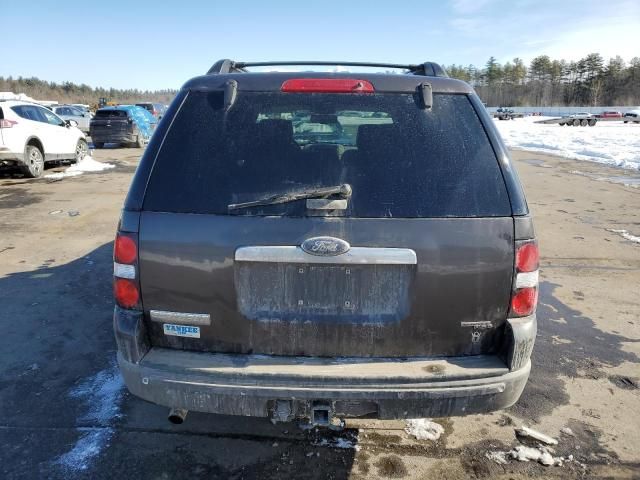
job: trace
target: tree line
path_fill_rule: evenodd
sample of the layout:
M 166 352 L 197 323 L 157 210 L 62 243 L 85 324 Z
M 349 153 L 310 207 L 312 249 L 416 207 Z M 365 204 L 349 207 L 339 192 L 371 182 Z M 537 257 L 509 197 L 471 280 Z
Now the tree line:
M 518 57 L 501 65 L 492 55 L 482 69 L 473 65 L 465 66 L 453 64 L 446 67 L 450 76 L 470 83 L 476 90 L 482 100 L 489 106 L 640 106 L 640 57 L 635 57 L 627 64 L 619 55 L 606 62 L 598 53 L 592 53 L 577 61 L 569 61 L 553 59 L 546 55 L 535 57 L 528 66 Z M 67 103 L 97 104 L 101 97 L 117 103 L 133 103 L 143 101 L 169 103 L 178 91 L 172 89 L 152 91 L 133 89 L 94 88 L 85 84 L 46 82 L 35 77 L 25 78 L 0 77 L 0 91 L 23 93 L 37 100 L 50 100 Z
M 44 81 L 35 77 L 27 78 L 19 77 L 15 78 L 9 77 L 0 77 L 0 92 L 12 92 L 16 94 L 23 93 L 36 100 L 47 100 L 62 103 L 98 104 L 100 98 L 105 98 L 110 101 L 122 104 L 141 102 L 156 102 L 168 104 L 178 91 L 170 89 L 153 91 L 133 89 L 95 88 L 85 84 L 77 84 L 70 82 L 57 83 Z
M 627 64 L 619 55 L 606 62 L 598 53 L 592 53 L 577 61 L 569 61 L 553 59 L 546 55 L 535 57 L 528 66 L 518 57 L 501 65 L 492 55 L 482 69 L 474 66 L 451 65 L 446 67 L 450 76 L 470 83 L 484 102 L 489 106 L 640 106 L 640 57 L 635 57 Z

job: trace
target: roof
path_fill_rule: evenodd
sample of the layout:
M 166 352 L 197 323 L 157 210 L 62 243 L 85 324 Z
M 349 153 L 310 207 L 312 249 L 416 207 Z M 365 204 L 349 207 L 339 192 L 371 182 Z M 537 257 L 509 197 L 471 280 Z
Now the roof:
M 370 81 L 377 92 L 415 92 L 417 87 L 426 82 L 431 84 L 434 93 L 457 93 L 470 94 L 474 90 L 466 82 L 445 77 L 434 77 L 419 75 L 391 74 L 383 73 L 341 72 L 337 73 L 331 72 L 247 72 L 245 73 L 209 74 L 195 77 L 185 83 L 181 89 L 186 90 L 197 90 L 204 91 L 224 89 L 228 81 L 235 80 L 239 91 L 280 91 L 283 82 L 290 79 L 299 78 L 327 78 L 360 79 Z

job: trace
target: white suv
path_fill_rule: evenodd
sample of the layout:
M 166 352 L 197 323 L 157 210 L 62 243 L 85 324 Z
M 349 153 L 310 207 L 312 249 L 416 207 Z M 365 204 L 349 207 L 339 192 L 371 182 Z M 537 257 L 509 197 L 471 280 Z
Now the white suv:
M 49 110 L 39 105 L 21 101 L 0 101 L 0 165 L 18 165 L 27 177 L 38 177 L 42 175 L 45 162 L 59 160 L 72 160 L 79 161 L 86 155 L 88 150 L 86 138 L 82 131 L 78 129 L 75 121 L 65 121 Z

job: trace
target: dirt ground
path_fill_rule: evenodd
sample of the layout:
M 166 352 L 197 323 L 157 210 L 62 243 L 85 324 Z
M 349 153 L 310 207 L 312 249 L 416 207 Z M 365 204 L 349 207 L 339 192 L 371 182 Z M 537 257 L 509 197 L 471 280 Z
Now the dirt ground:
M 174 426 L 166 422 L 167 409 L 141 401 L 125 392 L 114 365 L 115 347 L 112 333 L 111 260 L 112 242 L 120 209 L 141 151 L 134 149 L 96 150 L 94 158 L 117 165 L 114 169 L 54 181 L 50 179 L 27 180 L 17 175 L 0 174 L 0 426 L 0 479 L 65 478 L 124 478 L 157 479 L 206 478 L 237 479 L 293 478 L 352 479 L 377 478 L 434 478 L 443 479 L 490 478 L 640 478 L 640 244 L 624 238 L 621 229 L 640 237 L 640 175 L 582 162 L 524 152 L 513 152 L 533 213 L 542 255 L 538 334 L 530 380 L 520 401 L 508 410 L 487 415 L 436 419 L 446 430 L 437 442 L 413 440 L 404 431 L 404 422 L 358 421 L 339 433 L 304 431 L 291 424 L 272 425 L 265 420 L 190 413 L 184 425 Z M 559 439 L 554 455 L 574 458 L 560 466 L 545 467 L 537 463 L 511 461 L 502 466 L 485 457 L 487 452 L 508 450 L 519 444 L 513 428 L 524 424 Z M 560 432 L 568 427 L 572 435 Z

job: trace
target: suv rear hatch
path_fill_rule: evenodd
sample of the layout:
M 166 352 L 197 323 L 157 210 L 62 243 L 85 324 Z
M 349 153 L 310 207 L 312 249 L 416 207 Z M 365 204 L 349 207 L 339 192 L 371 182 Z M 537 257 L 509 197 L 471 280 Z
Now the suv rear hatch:
M 110 138 L 119 139 L 129 134 L 132 130 L 133 126 L 132 121 L 125 110 L 98 110 L 90 123 L 90 132 L 91 137 L 95 137 L 103 141 L 110 139 Z
M 344 93 L 239 91 L 230 103 L 222 91 L 189 91 L 161 143 L 146 189 L 139 230 L 141 296 L 151 343 L 155 346 L 212 352 L 286 355 L 387 357 L 446 356 L 494 353 L 498 347 L 510 301 L 514 263 L 514 228 L 509 199 L 496 156 L 468 94 L 433 93 L 433 108 L 424 109 L 415 93 Z M 266 205 L 232 207 L 241 203 L 347 184 L 353 195 L 334 195 L 321 201 L 301 199 Z M 177 336 L 166 324 L 198 325 L 197 335 Z M 342 255 L 325 256 L 306 252 L 326 248 L 351 249 Z M 311 239 L 330 236 L 324 244 Z M 331 199 L 338 208 L 326 209 Z

